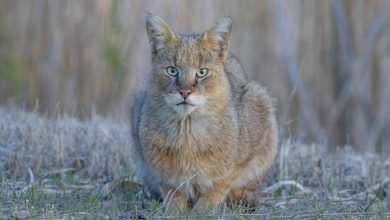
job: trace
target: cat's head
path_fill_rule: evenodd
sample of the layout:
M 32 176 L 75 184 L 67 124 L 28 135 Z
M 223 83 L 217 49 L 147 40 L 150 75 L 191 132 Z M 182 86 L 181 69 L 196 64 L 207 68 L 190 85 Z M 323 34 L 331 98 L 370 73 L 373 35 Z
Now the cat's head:
M 229 86 L 224 71 L 224 63 L 228 54 L 228 50 L 231 33 L 232 22 L 230 18 L 224 18 L 220 19 L 207 31 L 203 33 L 177 33 L 171 30 L 165 22 L 157 16 L 149 15 L 146 21 L 146 28 L 150 43 L 153 69 L 152 80 L 152 89 L 155 97 L 171 107 L 177 113 L 184 116 L 189 114 L 196 110 L 202 110 L 202 108 L 213 108 L 217 109 L 222 107 L 226 104 L 229 91 Z

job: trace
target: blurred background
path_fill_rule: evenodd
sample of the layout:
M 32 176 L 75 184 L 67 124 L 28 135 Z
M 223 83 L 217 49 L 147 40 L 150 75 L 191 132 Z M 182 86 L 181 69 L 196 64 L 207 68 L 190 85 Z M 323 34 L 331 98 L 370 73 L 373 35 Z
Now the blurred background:
M 206 31 L 219 17 L 228 16 L 233 19 L 233 31 L 230 51 L 238 57 L 250 78 L 257 81 L 267 88 L 275 99 L 281 137 L 306 142 L 326 143 L 330 146 L 352 145 L 358 148 L 382 150 L 390 146 L 390 0 L 288 0 L 247 0 L 243 1 L 233 0 L 155 0 L 86 0 L 82 1 L 42 0 L 27 1 L 23 0 L 0 0 L 0 106 L 16 106 L 31 110 L 38 109 L 42 114 L 53 115 L 59 111 L 82 118 L 94 113 L 127 120 L 127 110 L 131 96 L 149 70 L 150 60 L 147 36 L 145 30 L 145 19 L 148 11 L 162 17 L 175 31 Z

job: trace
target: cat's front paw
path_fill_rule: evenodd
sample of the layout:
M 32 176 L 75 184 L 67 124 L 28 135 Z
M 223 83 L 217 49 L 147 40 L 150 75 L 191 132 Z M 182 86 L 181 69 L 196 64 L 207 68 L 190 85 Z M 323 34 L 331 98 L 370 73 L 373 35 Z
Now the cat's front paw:
M 218 203 L 214 203 L 211 201 L 206 199 L 206 198 L 203 197 L 198 200 L 193 208 L 193 212 L 194 211 L 199 214 L 212 213 L 213 215 L 218 213 L 218 208 L 220 204 Z

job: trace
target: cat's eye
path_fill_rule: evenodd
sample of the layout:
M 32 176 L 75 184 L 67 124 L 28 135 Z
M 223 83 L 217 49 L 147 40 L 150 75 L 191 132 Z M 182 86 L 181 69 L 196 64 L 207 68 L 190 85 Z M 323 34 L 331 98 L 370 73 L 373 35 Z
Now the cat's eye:
M 166 72 L 171 76 L 177 76 L 178 74 L 178 70 L 174 67 L 170 66 L 166 68 Z
M 201 68 L 196 74 L 198 78 L 202 78 L 208 75 L 208 71 L 210 71 L 206 68 Z

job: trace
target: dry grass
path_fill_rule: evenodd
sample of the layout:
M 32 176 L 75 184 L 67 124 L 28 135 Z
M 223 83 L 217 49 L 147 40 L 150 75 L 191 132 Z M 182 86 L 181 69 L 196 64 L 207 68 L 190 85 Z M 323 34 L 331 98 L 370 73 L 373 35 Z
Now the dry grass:
M 0 108 L 0 218 L 90 218 L 109 219 L 142 217 L 147 218 L 178 218 L 175 213 L 166 212 L 158 201 L 148 201 L 143 197 L 141 187 L 132 181 L 132 163 L 130 159 L 129 131 L 126 122 L 119 122 L 95 116 L 82 122 L 71 117 L 61 116 L 51 119 L 18 110 Z M 240 205 L 229 207 L 221 207 L 218 213 L 188 213 L 186 218 L 214 218 L 218 216 L 227 219 L 292 218 L 334 219 L 355 217 L 360 218 L 380 218 L 385 219 L 390 217 L 390 161 L 388 152 L 356 152 L 347 146 L 330 153 L 325 147 L 316 145 L 307 145 L 286 141 L 280 147 L 278 158 L 267 178 L 262 194 L 262 199 L 256 211 L 250 212 Z

